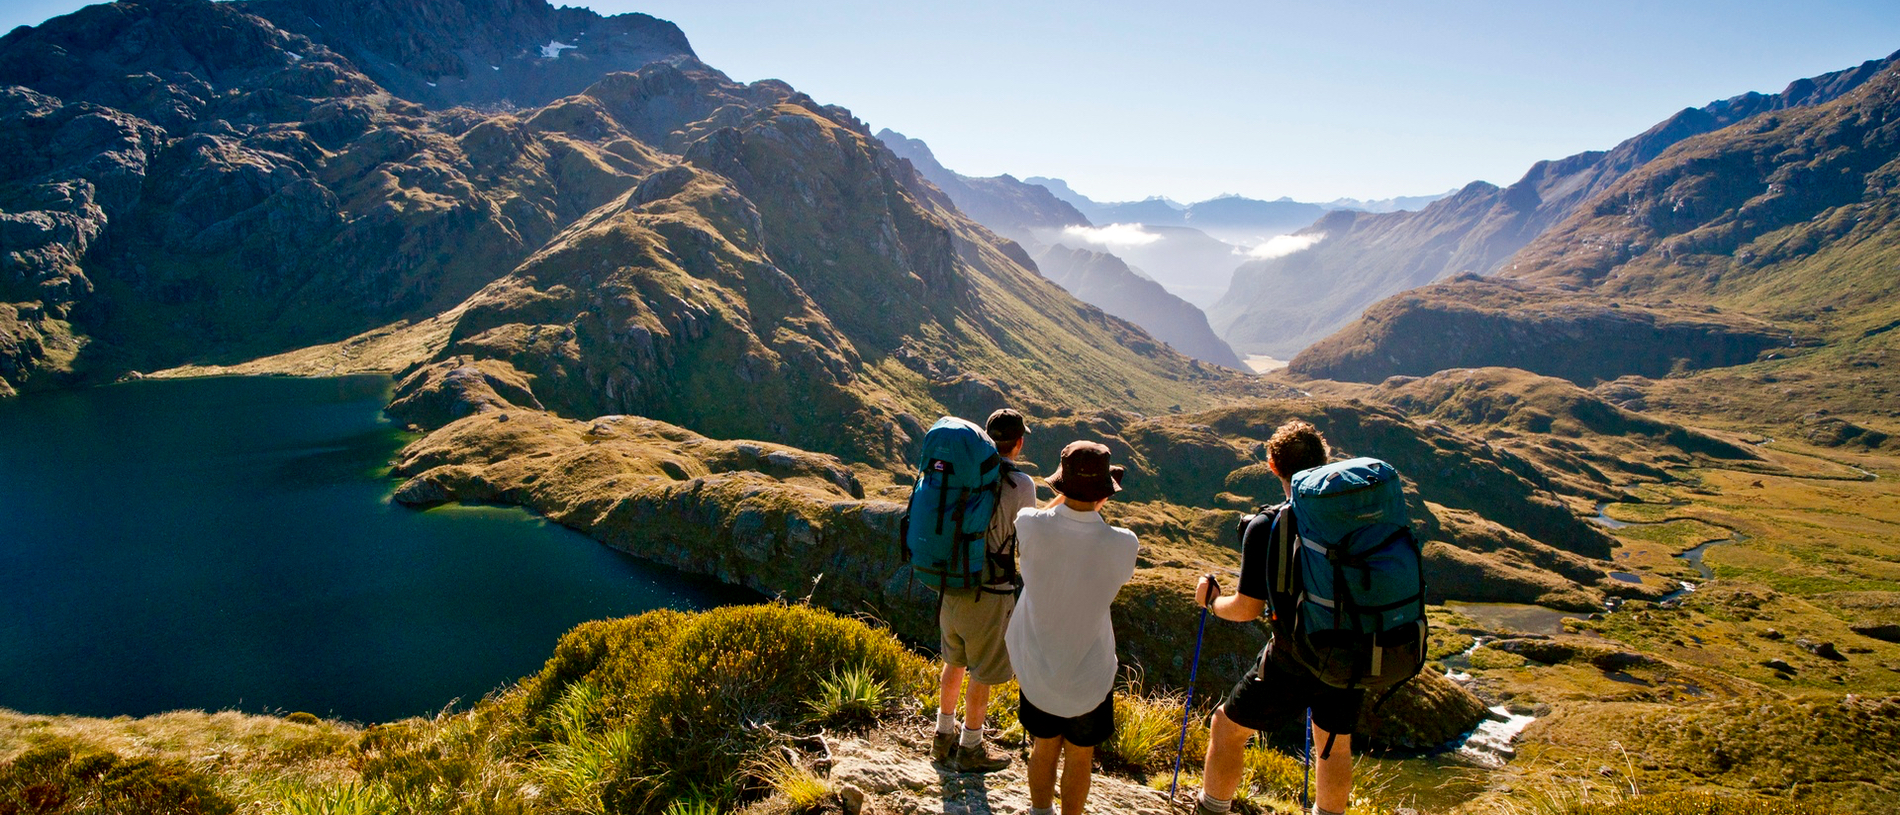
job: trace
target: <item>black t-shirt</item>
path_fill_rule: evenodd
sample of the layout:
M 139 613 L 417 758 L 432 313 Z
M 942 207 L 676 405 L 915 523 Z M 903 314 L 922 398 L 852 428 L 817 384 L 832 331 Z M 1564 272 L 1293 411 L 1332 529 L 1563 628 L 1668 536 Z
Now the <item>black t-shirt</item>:
M 1285 504 L 1266 508 L 1260 513 L 1261 517 L 1252 522 L 1250 533 L 1243 540 L 1242 561 L 1237 589 L 1238 593 L 1258 600 L 1267 601 L 1271 600 L 1271 581 L 1269 570 L 1273 538 L 1277 533 L 1273 525 L 1278 523 Z

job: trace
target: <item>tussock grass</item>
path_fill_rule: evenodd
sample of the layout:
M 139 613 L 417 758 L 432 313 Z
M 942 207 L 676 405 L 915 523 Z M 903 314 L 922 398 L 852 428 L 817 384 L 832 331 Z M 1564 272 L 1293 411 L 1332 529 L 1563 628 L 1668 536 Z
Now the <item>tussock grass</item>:
M 834 795 L 831 786 L 810 769 L 792 760 L 784 752 L 772 751 L 753 766 L 752 774 L 783 799 L 793 813 L 811 812 L 823 806 Z
M 1136 774 L 1171 771 L 1181 739 L 1185 697 L 1180 692 L 1144 693 L 1142 679 L 1136 673 L 1115 694 L 1116 730 L 1104 746 L 1103 757 Z M 1206 750 L 1208 732 L 1205 714 L 1189 717 L 1185 748 L 1181 750 L 1184 766 L 1198 767 Z
M 813 722 L 848 729 L 862 729 L 874 724 L 879 714 L 884 711 L 891 696 L 889 685 L 864 668 L 854 667 L 837 673 L 821 682 L 818 697 L 808 702 Z
M 382 785 L 351 782 L 327 788 L 299 790 L 288 796 L 282 810 L 286 815 L 379 815 L 392 811 L 397 803 L 388 788 Z

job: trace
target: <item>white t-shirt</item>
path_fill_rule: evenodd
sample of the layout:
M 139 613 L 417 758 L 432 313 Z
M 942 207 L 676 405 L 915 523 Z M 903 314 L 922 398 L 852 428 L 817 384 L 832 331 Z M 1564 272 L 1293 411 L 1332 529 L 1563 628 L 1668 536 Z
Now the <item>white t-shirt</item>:
M 1134 575 L 1139 544 L 1131 530 L 1109 526 L 1098 512 L 1078 512 L 1061 503 L 1048 509 L 1023 509 L 1015 518 L 1024 588 L 1006 631 L 1006 645 L 1023 694 L 1040 710 L 1059 717 L 1079 716 L 1095 709 L 1111 691 L 1119 665 L 1109 607 L 1121 587 Z

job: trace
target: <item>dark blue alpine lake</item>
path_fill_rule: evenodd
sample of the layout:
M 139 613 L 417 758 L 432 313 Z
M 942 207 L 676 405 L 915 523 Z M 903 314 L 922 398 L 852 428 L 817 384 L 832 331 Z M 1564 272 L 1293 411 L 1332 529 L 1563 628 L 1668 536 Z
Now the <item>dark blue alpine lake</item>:
M 666 607 L 697 608 L 750 599 L 752 595 L 634 559 L 518 509 L 446 507 L 420 512 L 391 504 L 386 465 L 407 438 L 380 413 L 392 386 L 384 376 L 323 379 L 237 378 L 142 382 L 0 400 L 0 706 L 24 712 L 135 716 L 182 708 L 311 713 L 368 722 L 429 714 L 458 699 L 465 703 L 539 669 L 560 635 L 579 622 Z

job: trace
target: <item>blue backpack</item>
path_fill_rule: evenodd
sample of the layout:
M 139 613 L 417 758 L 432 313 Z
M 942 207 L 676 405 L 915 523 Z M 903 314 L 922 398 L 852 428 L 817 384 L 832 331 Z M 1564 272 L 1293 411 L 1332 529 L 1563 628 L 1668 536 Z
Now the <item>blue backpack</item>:
M 916 463 L 919 473 L 902 527 L 905 550 L 915 578 L 939 590 L 982 587 L 988 560 L 985 537 L 998 503 L 1004 461 L 983 428 L 957 417 L 943 417 L 926 434 Z
M 1329 686 L 1390 692 L 1421 671 L 1428 650 L 1421 546 L 1411 532 L 1400 479 L 1391 465 L 1373 458 L 1356 458 L 1305 470 L 1293 476 L 1290 506 L 1283 509 L 1271 531 L 1274 536 L 1269 567 L 1276 631 L 1287 632 L 1292 660 Z

